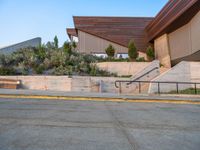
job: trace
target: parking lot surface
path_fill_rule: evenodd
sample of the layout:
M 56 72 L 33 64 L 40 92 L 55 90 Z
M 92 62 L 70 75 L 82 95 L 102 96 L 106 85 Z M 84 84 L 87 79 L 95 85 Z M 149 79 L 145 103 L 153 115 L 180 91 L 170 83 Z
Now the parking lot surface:
M 141 103 L 131 103 L 83 101 L 42 100 L 32 99 L 0 99 L 0 150 L 200 150 L 200 105 L 179 105 L 175 104 Z

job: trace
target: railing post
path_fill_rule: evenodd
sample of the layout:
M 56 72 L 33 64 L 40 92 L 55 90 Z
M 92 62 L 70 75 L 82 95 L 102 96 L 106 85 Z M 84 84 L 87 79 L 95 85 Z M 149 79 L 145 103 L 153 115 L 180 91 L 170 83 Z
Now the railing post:
M 139 95 L 141 92 L 141 85 L 140 81 L 138 81 L 139 85 Z
M 160 96 L 160 83 L 158 81 L 158 93 Z
M 197 94 L 197 84 L 195 82 L 195 94 Z
M 179 90 L 178 81 L 176 84 L 177 94 L 179 94 Z
M 122 90 L 121 92 L 121 82 L 119 82 L 119 92 L 121 95 Z

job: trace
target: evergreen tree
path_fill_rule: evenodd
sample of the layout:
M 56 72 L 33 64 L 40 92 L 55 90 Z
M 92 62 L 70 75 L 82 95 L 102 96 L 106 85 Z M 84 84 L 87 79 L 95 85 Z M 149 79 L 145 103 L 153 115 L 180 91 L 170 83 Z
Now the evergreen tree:
M 130 40 L 128 47 L 128 53 L 129 59 L 133 61 L 134 59 L 135 61 L 138 56 L 138 52 L 136 46 L 135 48 L 135 44 L 133 40 Z
M 55 48 L 58 48 L 58 37 L 56 35 L 54 38 L 54 42 Z
M 154 49 L 150 46 L 147 48 L 146 54 L 148 58 L 149 61 L 152 61 L 155 57 Z
M 72 50 L 71 46 L 69 42 L 64 42 L 63 47 L 64 52 L 69 54 L 70 56 L 72 52 Z
M 115 53 L 115 48 L 110 44 L 105 50 L 106 53 L 108 57 L 114 57 Z

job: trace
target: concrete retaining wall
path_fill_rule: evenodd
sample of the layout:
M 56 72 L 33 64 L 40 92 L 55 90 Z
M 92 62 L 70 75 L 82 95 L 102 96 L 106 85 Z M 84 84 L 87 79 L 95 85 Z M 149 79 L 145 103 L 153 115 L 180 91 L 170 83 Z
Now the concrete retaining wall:
M 21 81 L 21 85 L 20 88 L 25 89 L 42 90 L 47 90 L 64 91 L 71 91 L 71 85 L 72 79 L 67 76 L 0 76 L 1 79 L 12 79 L 19 80 Z
M 129 80 L 128 78 L 124 78 L 106 77 L 99 77 L 81 76 L 76 76 L 72 77 L 72 91 L 74 91 L 79 92 L 77 91 L 92 92 L 109 93 L 118 93 L 119 91 L 119 89 L 115 87 L 115 81 L 118 80 Z
M 115 81 L 120 79 L 122 78 L 107 77 L 99 77 L 79 76 L 74 76 L 71 78 L 70 78 L 67 76 L 0 76 L 0 79 L 9 79 L 20 80 L 21 82 L 21 86 L 19 87 L 23 89 L 42 90 L 48 90 L 63 91 L 67 91 L 86 92 L 101 92 L 108 93 L 106 92 L 113 93 L 117 93 L 118 91 L 114 84 Z M 123 78 L 125 80 L 127 80 L 127 78 Z
M 45 90 L 66 91 L 87 92 L 91 92 L 112 93 L 119 93 L 119 89 L 115 87 L 115 81 L 118 80 L 133 80 L 138 77 L 152 69 L 152 68 L 159 67 L 159 61 L 155 61 L 151 63 L 135 63 L 142 67 L 137 69 L 138 73 L 137 71 L 134 75 L 133 78 L 126 78 L 106 77 L 102 77 L 80 76 L 74 76 L 70 78 L 66 76 L 0 76 L 0 79 L 10 79 L 21 80 L 21 88 L 26 89 L 41 90 Z M 122 84 L 121 92 L 124 93 L 133 93 L 134 91 L 137 87 L 137 85 L 132 84 L 128 86 L 126 85 L 128 84 Z M 159 74 L 159 70 L 155 70 L 155 71 L 149 74 L 142 78 L 142 80 L 150 80 Z M 126 68 L 118 63 L 116 63 L 118 66 L 118 70 L 121 66 L 122 70 L 126 70 Z M 132 63 L 130 66 L 132 67 Z M 126 65 L 128 64 L 127 62 Z
M 139 72 L 140 72 L 145 68 L 151 64 L 151 62 L 101 62 L 103 63 L 98 63 L 96 64 L 98 68 L 99 67 L 102 71 L 103 70 L 110 72 L 116 73 L 120 76 L 125 75 L 123 76 L 130 75 L 134 75 L 138 73 Z

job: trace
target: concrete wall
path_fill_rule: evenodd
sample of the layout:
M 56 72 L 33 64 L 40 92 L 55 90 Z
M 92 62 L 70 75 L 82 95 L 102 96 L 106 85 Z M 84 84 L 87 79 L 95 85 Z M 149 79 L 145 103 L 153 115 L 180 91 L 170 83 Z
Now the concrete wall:
M 14 52 L 22 48 L 31 47 L 36 47 L 40 45 L 41 43 L 41 38 L 36 38 L 29 40 L 16 44 L 5 47 L 0 49 L 0 53 L 7 54 Z
M 20 88 L 24 89 L 41 90 L 65 91 L 86 92 L 101 92 L 118 93 L 118 89 L 115 86 L 114 82 L 117 80 L 129 80 L 126 78 L 104 77 L 100 77 L 80 76 L 74 76 L 70 78 L 67 76 L 0 76 L 0 79 L 11 79 L 20 80 L 21 84 Z
M 109 93 L 118 93 L 119 91 L 120 90 L 115 87 L 115 81 L 118 80 L 129 80 L 129 78 L 125 78 L 107 77 L 100 77 L 82 76 L 73 76 L 72 79 L 72 91 L 79 92 L 92 92 Z
M 119 73 L 120 71 L 120 67 L 122 67 L 127 74 L 127 76 L 130 72 L 132 76 L 132 78 L 128 78 L 102 77 L 80 76 L 74 76 L 71 78 L 66 77 L 68 76 L 0 76 L 0 79 L 11 79 L 20 80 L 22 84 L 21 83 L 21 88 L 25 89 L 42 90 L 49 90 L 62 91 L 91 92 L 115 93 L 119 93 L 119 89 L 115 87 L 115 81 L 118 80 L 133 80 L 147 72 L 152 69 L 156 67 L 159 67 L 159 61 L 154 61 L 150 63 L 125 63 L 121 65 L 121 63 L 115 63 L 113 67 L 111 62 L 111 67 L 118 68 Z M 133 93 L 137 87 L 137 85 L 131 84 L 132 85 L 128 86 L 125 84 L 123 84 L 121 89 L 122 93 Z M 141 80 L 145 80 L 149 81 L 159 75 L 159 69 L 157 69 L 143 77 Z M 132 70 L 128 70 L 131 68 L 132 66 Z
M 174 60 L 177 60 L 184 57 L 189 56 L 200 50 L 200 12 L 198 12 L 192 19 L 189 23 L 185 25 L 173 32 L 167 35 L 168 34 L 163 35 L 155 40 L 154 43 L 156 56 L 160 61 L 165 67 L 169 67 L 171 66 L 170 62 Z M 191 57 L 190 60 L 192 60 Z
M 11 79 L 20 80 L 21 82 L 21 88 L 24 89 L 42 90 L 47 90 L 64 91 L 71 91 L 71 85 L 72 79 L 67 77 L 68 76 L 0 76 L 1 79 Z
M 130 78 L 129 80 L 134 81 L 132 80 L 143 81 L 150 81 L 156 77 L 160 75 L 160 62 L 157 60 L 156 60 L 152 62 L 147 66 L 141 70 L 139 71 Z M 139 91 L 139 85 L 136 81 L 135 83 L 133 83 L 129 85 L 125 84 L 127 83 L 122 84 L 122 93 L 128 93 L 126 94 L 132 93 L 132 94 L 140 92 Z M 141 89 L 142 93 L 148 93 L 148 91 L 149 83 L 142 83 L 141 85 Z M 155 69 L 156 68 L 158 69 Z M 149 72 L 150 71 L 152 72 Z M 146 74 L 147 73 L 149 74 Z
M 184 61 L 180 63 L 172 68 L 168 71 L 162 74 L 153 80 L 154 81 L 161 81 L 166 82 L 164 81 L 177 82 L 199 82 L 200 84 L 200 71 L 199 73 L 200 66 L 200 62 L 188 62 Z M 168 92 L 176 90 L 176 84 L 160 84 L 161 92 Z M 158 87 L 157 84 L 153 83 L 150 85 L 149 92 L 150 93 L 154 93 L 158 91 Z M 180 85 L 179 88 L 181 90 L 186 89 L 192 87 L 192 85 Z M 198 85 L 198 88 L 200 88 L 200 85 Z
M 154 43 L 155 50 L 155 54 L 156 58 L 160 61 L 160 63 L 166 67 L 170 68 L 171 66 L 171 61 L 169 51 L 168 38 L 167 34 L 164 35 L 156 39 Z
M 140 64 L 142 68 L 139 68 L 139 64 L 137 67 L 138 67 L 138 71 L 137 68 L 133 74 L 132 73 L 133 77 L 131 78 L 124 78 L 106 77 L 86 77 L 76 76 L 72 77 L 72 91 L 77 91 L 93 92 L 112 93 L 120 93 L 119 88 L 116 88 L 115 85 L 115 81 L 118 80 L 133 80 L 151 70 L 156 67 L 160 68 L 159 67 L 159 61 L 153 61 L 155 62 L 143 64 L 143 67 L 141 62 L 141 64 Z M 123 84 L 122 82 L 121 87 L 121 93 L 128 94 L 134 94 L 136 89 L 138 93 L 138 90 L 135 88 L 138 88 L 138 84 L 134 84 L 128 85 L 125 83 Z M 148 81 L 149 81 L 159 75 L 159 69 L 157 69 L 152 72 L 146 75 L 139 80 Z M 118 67 L 119 69 L 120 64 L 117 65 L 119 65 Z M 121 67 L 123 68 L 124 66 L 122 65 Z M 113 65 L 112 62 L 111 65 Z M 128 64 L 129 63 L 125 64 L 128 65 Z
M 169 34 L 169 42 L 171 58 L 172 60 L 187 56 L 188 56 L 200 50 L 200 12 L 189 22 L 189 23 L 175 31 Z
M 104 62 L 100 63 L 96 63 L 97 67 L 101 69 L 102 70 L 104 70 L 110 72 L 116 73 L 120 76 L 125 75 L 134 75 L 139 72 L 143 70 L 145 68 L 151 64 L 150 62 Z
M 190 67 L 191 77 L 190 75 L 191 82 L 199 82 L 200 84 L 200 62 L 190 62 Z M 199 86 L 200 88 L 200 85 Z
M 90 54 L 89 53 L 93 54 L 97 53 L 98 54 L 103 54 L 105 53 L 105 49 L 110 45 L 108 44 L 112 44 L 112 45 L 115 49 L 118 54 L 122 53 L 123 54 L 127 54 L 128 52 L 128 48 L 120 45 L 103 39 L 92 35 L 81 31 L 79 29 L 78 34 L 78 40 L 79 38 L 78 48 L 79 52 L 84 53 Z M 146 54 L 141 52 L 139 52 L 139 56 L 141 57 L 145 57 L 146 59 Z

